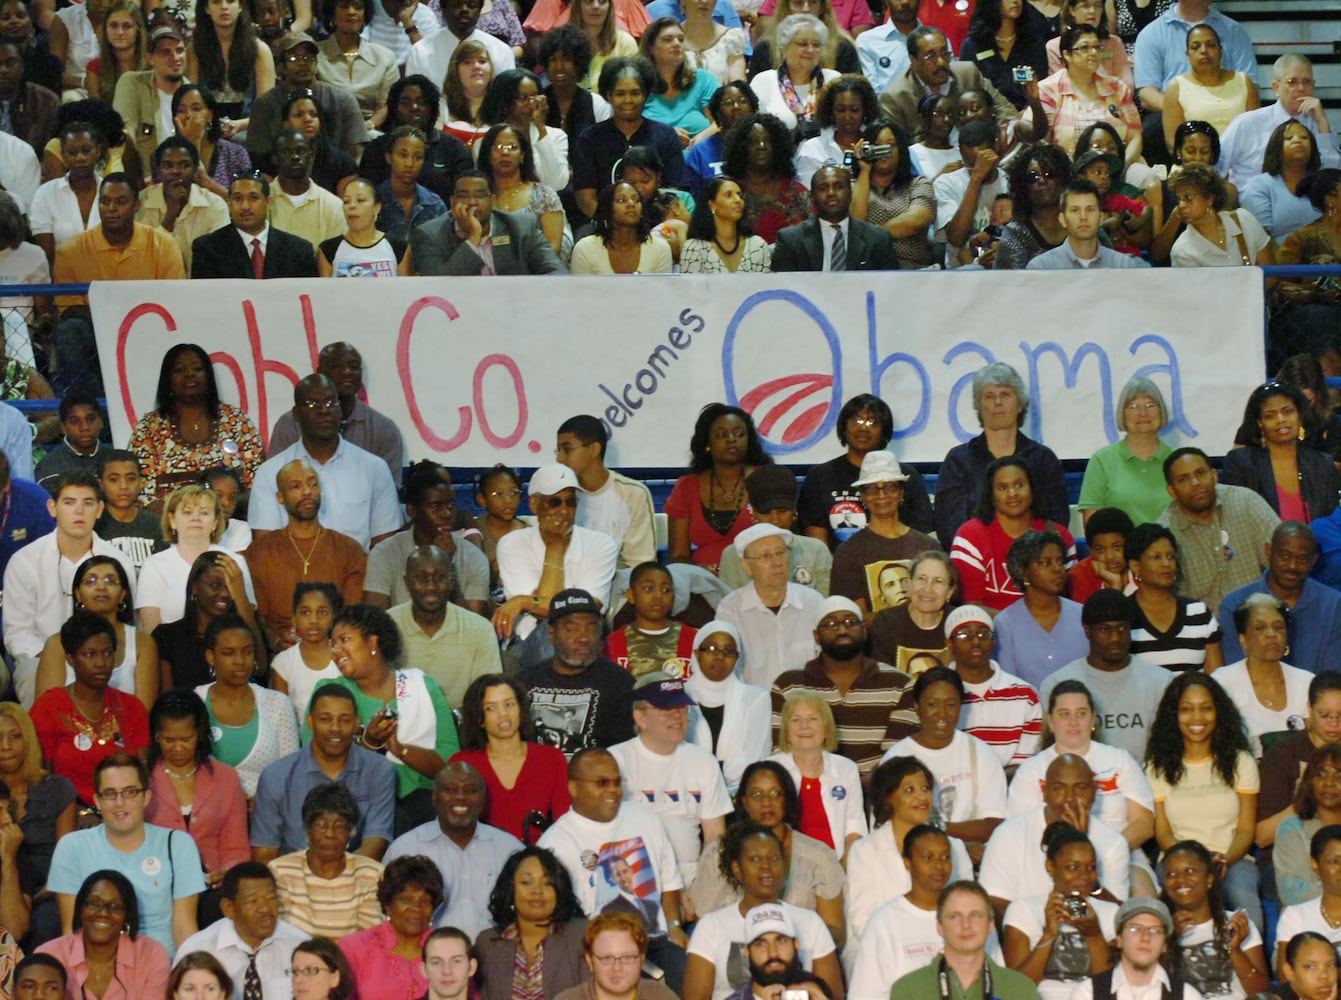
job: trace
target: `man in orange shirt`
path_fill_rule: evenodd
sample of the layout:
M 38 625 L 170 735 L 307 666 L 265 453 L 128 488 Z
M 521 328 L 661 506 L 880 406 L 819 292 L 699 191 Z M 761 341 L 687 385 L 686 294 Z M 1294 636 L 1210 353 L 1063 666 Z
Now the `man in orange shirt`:
M 136 224 L 134 220 L 138 207 L 138 193 L 132 178 L 118 171 L 103 178 L 99 191 L 100 225 L 67 240 L 57 248 L 52 279 L 57 283 L 83 283 L 101 280 L 185 279 L 182 255 L 171 235 L 161 230 Z M 63 315 L 53 334 L 56 353 L 57 377 L 55 381 L 61 391 L 81 384 L 101 397 L 104 393 L 90 313 L 84 296 L 58 298 Z

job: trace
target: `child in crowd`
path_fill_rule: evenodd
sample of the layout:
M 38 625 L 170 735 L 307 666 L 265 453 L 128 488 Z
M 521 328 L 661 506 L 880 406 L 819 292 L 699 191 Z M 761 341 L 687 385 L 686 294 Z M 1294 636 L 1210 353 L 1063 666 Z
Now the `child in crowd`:
M 277 654 L 272 661 L 271 686 L 276 690 L 287 693 L 300 720 L 306 718 L 311 693 L 321 681 L 339 678 L 341 674 L 332 659 L 330 633 L 334 618 L 343 608 L 343 600 L 338 589 L 331 583 L 298 583 L 294 590 L 293 626 L 298 642 Z
M 652 671 L 662 671 L 674 678 L 688 679 L 696 630 L 671 619 L 674 601 L 674 581 L 668 569 L 659 563 L 646 561 L 631 571 L 626 595 L 635 612 L 635 622 L 611 633 L 606 642 L 605 655 L 638 677 Z
M 219 544 L 233 552 L 242 552 L 250 546 L 253 536 L 247 521 L 233 518 L 242 490 L 242 484 L 235 470 L 220 466 L 208 470 L 201 479 L 218 497 L 221 511 L 225 520 L 225 530 Z
M 1071 586 L 1071 599 L 1082 605 L 1087 598 L 1100 589 L 1134 590 L 1125 554 L 1125 537 L 1134 528 L 1131 519 L 1125 512 L 1117 508 L 1101 508 L 1093 511 L 1085 525 L 1086 537 L 1090 555 L 1076 563 L 1069 571 Z
M 477 483 L 476 501 L 485 511 L 475 517 L 475 526 L 480 532 L 483 550 L 489 560 L 491 577 L 491 598 L 497 603 L 503 603 L 496 552 L 498 540 L 510 532 L 523 529 L 527 525 L 516 515 L 523 492 L 519 476 L 510 468 L 500 464 L 482 472 Z
M 1075 163 L 1075 176 L 1089 180 L 1099 190 L 1100 206 L 1104 216 L 1103 226 L 1109 233 L 1114 249 L 1134 256 L 1149 245 L 1153 229 L 1154 213 L 1146 201 L 1114 189 L 1113 177 L 1120 172 L 1121 164 L 1117 157 L 1094 150 L 1079 155 Z
M 123 552 L 137 573 L 148 556 L 165 548 L 160 517 L 144 509 L 139 501 L 143 480 L 138 456 L 129 450 L 115 449 L 106 452 L 98 475 L 105 502 L 104 512 L 94 526 L 96 534 Z

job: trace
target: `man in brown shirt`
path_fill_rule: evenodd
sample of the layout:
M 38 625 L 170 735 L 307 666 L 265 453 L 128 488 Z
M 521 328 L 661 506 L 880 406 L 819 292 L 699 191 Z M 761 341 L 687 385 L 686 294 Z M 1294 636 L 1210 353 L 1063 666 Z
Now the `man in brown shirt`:
M 361 599 L 367 558 L 360 544 L 350 536 L 324 527 L 317 518 L 321 505 L 321 486 L 316 472 L 308 462 L 300 459 L 284 465 L 277 474 L 277 499 L 289 515 L 284 528 L 259 535 L 244 553 L 252 573 L 258 613 L 269 649 L 274 653 L 295 643 L 292 620 L 295 587 L 301 583 L 331 583 L 340 591 L 346 603 L 356 603 Z

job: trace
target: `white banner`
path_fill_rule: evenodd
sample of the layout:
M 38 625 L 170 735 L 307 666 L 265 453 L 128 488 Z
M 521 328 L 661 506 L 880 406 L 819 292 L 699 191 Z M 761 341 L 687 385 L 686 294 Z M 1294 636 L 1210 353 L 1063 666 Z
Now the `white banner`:
M 596 278 L 415 278 L 371 283 L 351 280 L 112 282 L 94 284 L 91 298 L 115 441 L 126 442 L 135 417 L 151 409 L 164 350 L 178 342 L 197 342 L 212 354 L 223 398 L 245 408 L 264 436 L 292 402 L 292 384 L 313 369 L 320 346 L 340 339 L 352 342 L 364 354 L 367 401 L 400 424 L 411 459 L 431 456 L 449 466 L 534 465 L 550 460 L 558 424 L 578 412 L 600 416 L 612 431 L 611 466 L 632 468 L 684 466 L 696 411 L 708 401 L 727 400 L 752 412 L 771 453 L 788 464 L 807 465 L 838 454 L 834 428 L 842 401 L 860 392 L 875 392 L 890 404 L 898 428 L 891 447 L 904 460 L 939 461 L 952 446 L 979 432 L 969 389 L 973 371 L 996 359 L 1018 369 L 1034 399 L 1023 430 L 1065 458 L 1082 458 L 1118 437 L 1113 410 L 1121 385 L 1137 373 L 1153 378 L 1171 404 L 1169 443 L 1194 443 L 1214 455 L 1229 449 L 1247 394 L 1263 375 L 1263 286 L 1258 269 L 1209 269 L 1154 271 L 800 274 L 771 276 Z

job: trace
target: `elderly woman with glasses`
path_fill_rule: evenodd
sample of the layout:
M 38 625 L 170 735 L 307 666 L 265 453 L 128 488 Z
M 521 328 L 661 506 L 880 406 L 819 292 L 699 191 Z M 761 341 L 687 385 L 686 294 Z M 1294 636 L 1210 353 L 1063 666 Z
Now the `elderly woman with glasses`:
M 821 64 L 823 49 L 829 38 L 829 30 L 820 19 L 808 14 L 791 14 L 778 23 L 775 33 L 775 56 L 776 68 L 759 73 L 750 83 L 760 100 L 761 111 L 775 115 L 789 128 L 796 128 L 806 137 L 818 134 L 819 126 L 816 117 L 819 94 L 823 87 L 841 75 L 837 70 L 824 68 Z
M 1169 410 L 1159 387 L 1143 375 L 1129 379 L 1120 392 L 1115 415 L 1116 427 L 1125 437 L 1096 451 L 1087 463 L 1078 503 L 1086 524 L 1095 510 L 1107 507 L 1121 508 L 1138 524 L 1157 521 L 1169 502 L 1163 475 L 1163 462 L 1172 449 L 1160 440 L 1159 433 L 1169 422 Z
M 1100 72 L 1103 48 L 1098 29 L 1086 24 L 1077 24 L 1061 34 L 1060 48 L 1064 67 L 1038 83 L 1040 101 L 1047 118 L 1051 141 L 1062 147 L 1070 155 L 1074 153 L 1080 133 L 1095 121 L 1106 121 L 1117 129 L 1126 147 L 1127 164 L 1140 160 L 1143 144 L 1140 119 L 1130 88 L 1123 82 Z M 1032 121 L 1032 111 L 1026 111 L 1025 118 Z

